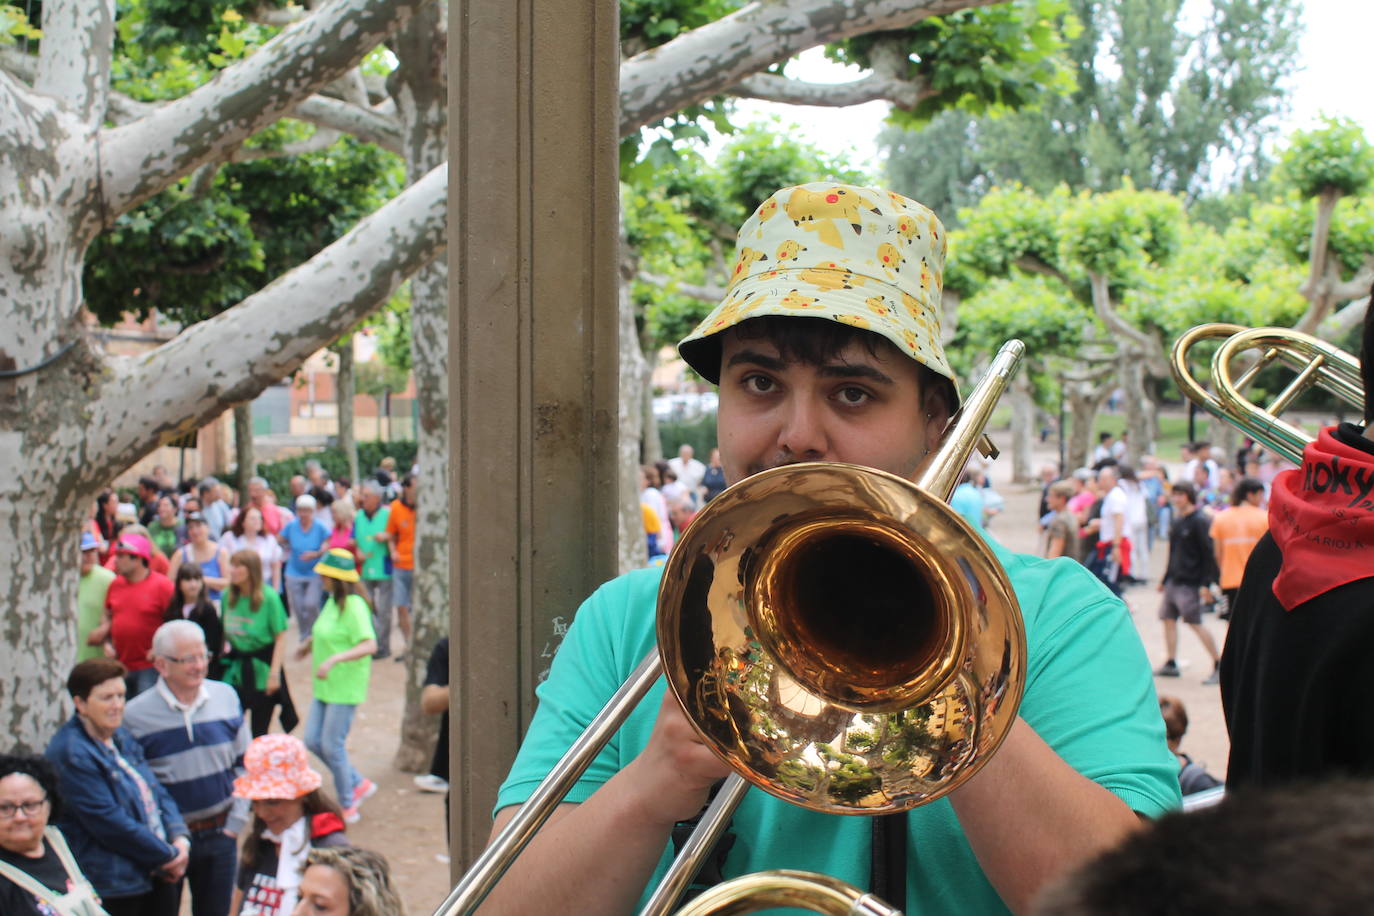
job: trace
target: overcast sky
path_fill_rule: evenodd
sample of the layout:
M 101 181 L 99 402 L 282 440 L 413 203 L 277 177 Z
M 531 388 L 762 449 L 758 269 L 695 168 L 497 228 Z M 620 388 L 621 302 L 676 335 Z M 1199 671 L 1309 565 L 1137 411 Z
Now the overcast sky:
M 1374 141 L 1374 9 L 1374 0 L 1306 0 L 1304 7 L 1305 33 L 1300 46 L 1300 68 L 1291 85 L 1291 113 L 1280 128 L 1280 136 L 1313 126 L 1319 115 L 1348 116 L 1363 124 L 1368 136 Z M 880 172 L 874 140 L 888 111 L 888 103 L 876 102 L 840 109 L 779 105 L 745 100 L 740 102 L 741 122 L 775 117 L 816 146 L 834 153 L 848 153 L 855 164 L 863 165 L 878 178 Z M 787 74 L 817 81 L 841 82 L 856 78 L 859 72 L 826 62 L 819 49 L 812 49 L 788 67 Z

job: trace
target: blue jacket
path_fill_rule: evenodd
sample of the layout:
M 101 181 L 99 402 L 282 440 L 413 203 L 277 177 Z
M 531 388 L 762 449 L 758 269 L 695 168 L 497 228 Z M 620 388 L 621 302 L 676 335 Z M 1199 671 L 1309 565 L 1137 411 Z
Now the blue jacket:
M 126 897 L 144 893 L 152 888 L 152 873 L 178 854 L 169 841 L 190 835 L 173 799 L 152 772 L 137 741 L 122 727 L 112 738 L 121 755 L 138 771 L 155 795 L 167 837 L 164 842 L 147 826 L 143 804 L 135 783 L 117 763 L 111 751 L 88 736 L 78 717 L 74 715 L 56 732 L 45 753 L 57 770 L 64 811 L 59 824 L 82 870 L 102 897 Z

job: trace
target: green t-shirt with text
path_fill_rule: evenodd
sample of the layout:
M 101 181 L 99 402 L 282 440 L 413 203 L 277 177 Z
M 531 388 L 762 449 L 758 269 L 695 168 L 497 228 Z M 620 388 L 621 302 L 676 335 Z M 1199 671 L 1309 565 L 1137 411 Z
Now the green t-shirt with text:
M 257 651 L 273 643 L 277 635 L 287 629 L 287 616 L 279 596 L 274 589 L 265 586 L 262 590 L 263 598 L 256 612 L 252 610 L 248 597 L 244 595 L 226 608 L 223 615 L 225 636 L 231 647 L 242 653 Z M 251 660 L 256 689 L 265 690 L 271 663 L 256 658 Z M 234 686 L 241 686 L 240 665 L 232 662 L 225 670 L 224 682 Z M 225 599 L 226 603 L 230 600 L 226 592 Z
M 317 671 L 322 662 L 335 655 L 353 648 L 362 641 L 375 638 L 370 608 L 365 599 L 356 595 L 348 595 L 341 612 L 333 597 L 328 598 L 311 631 L 313 668 Z M 336 664 L 330 670 L 325 678 L 312 677 L 314 698 L 322 702 L 354 705 L 363 703 L 366 698 L 372 661 L 371 653 L 360 658 Z

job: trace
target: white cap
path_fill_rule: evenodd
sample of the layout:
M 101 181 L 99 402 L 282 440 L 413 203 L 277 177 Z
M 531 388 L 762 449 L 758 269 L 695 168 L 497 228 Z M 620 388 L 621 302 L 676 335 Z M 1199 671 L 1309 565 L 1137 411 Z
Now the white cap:
M 308 494 L 303 494 L 296 499 L 294 504 L 297 510 L 305 508 L 315 509 L 318 503 L 314 497 Z

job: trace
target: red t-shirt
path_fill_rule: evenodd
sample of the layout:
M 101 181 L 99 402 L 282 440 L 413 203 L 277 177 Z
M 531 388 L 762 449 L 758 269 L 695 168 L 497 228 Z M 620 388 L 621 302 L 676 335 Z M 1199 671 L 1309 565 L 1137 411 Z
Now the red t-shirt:
M 154 634 L 163 621 L 163 616 L 173 594 L 174 586 L 170 579 L 158 573 L 151 573 L 139 583 L 133 583 L 118 575 L 110 584 L 106 597 L 105 607 L 111 612 L 111 638 L 115 647 L 117 657 L 130 671 L 153 667 L 147 656 Z

